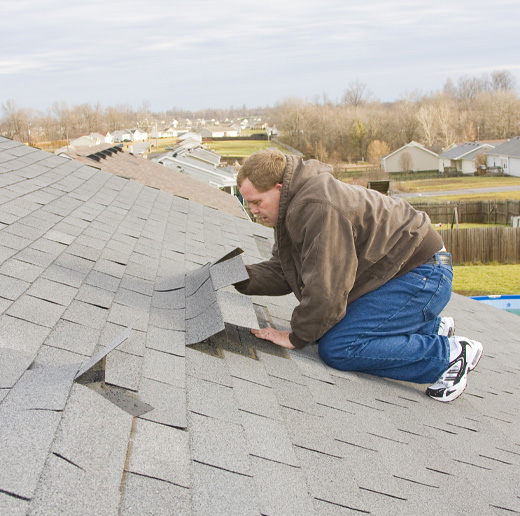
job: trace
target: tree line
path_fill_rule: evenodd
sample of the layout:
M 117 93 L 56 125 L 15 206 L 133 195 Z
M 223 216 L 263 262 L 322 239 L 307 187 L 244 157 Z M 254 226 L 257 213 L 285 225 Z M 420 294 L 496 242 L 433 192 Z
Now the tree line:
M 287 98 L 272 107 L 256 108 L 252 111 L 246 107 L 223 109 L 207 109 L 194 112 L 175 108 L 160 113 L 152 111 L 148 101 L 135 110 L 129 105 L 102 108 L 100 104 L 91 105 L 87 103 L 70 107 L 64 102 L 55 102 L 45 113 L 20 107 L 11 98 L 3 103 L 0 121 L 0 134 L 21 141 L 29 142 L 62 140 L 96 132 L 103 133 L 135 127 L 148 132 L 157 125 L 161 129 L 173 120 L 198 119 L 233 120 L 254 113 L 278 128 L 281 141 L 301 151 L 305 155 L 335 164 L 363 161 L 379 164 L 381 157 L 414 140 L 438 152 L 455 142 L 507 139 L 520 134 L 520 101 L 514 76 L 507 70 L 496 70 L 491 73 L 478 76 L 464 76 L 455 81 L 448 79 L 441 90 L 429 93 L 412 92 L 393 102 L 379 102 L 373 95 L 366 84 L 358 80 L 349 83 L 341 99 L 333 101 L 325 95 L 313 99 Z

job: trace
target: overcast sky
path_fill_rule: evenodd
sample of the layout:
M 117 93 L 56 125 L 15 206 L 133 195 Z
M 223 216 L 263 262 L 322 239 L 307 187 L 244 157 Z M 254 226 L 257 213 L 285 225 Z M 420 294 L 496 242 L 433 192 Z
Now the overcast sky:
M 375 0 L 220 0 L 216 1 L 126 0 L 119 2 L 102 0 L 0 0 L 0 104 L 11 98 L 19 107 L 31 107 L 44 111 L 55 101 L 65 101 L 70 105 L 99 102 L 104 107 L 128 103 L 135 109 L 147 101 L 153 111 L 166 110 L 174 106 L 187 109 L 271 106 L 289 97 L 313 100 L 324 95 L 338 101 L 351 81 L 362 81 L 381 102 L 396 100 L 415 90 L 425 93 L 440 90 L 449 77 L 456 82 L 461 75 L 478 75 L 498 69 L 510 69 L 520 88 L 520 2 L 516 0 L 454 0 L 420 1 L 396 0 L 392 2 Z

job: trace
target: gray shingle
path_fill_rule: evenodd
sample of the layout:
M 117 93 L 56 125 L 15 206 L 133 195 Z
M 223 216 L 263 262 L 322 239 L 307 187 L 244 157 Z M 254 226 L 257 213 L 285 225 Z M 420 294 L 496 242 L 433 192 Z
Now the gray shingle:
M 201 285 L 194 294 L 186 297 L 186 319 L 193 319 L 207 311 L 209 307 L 217 301 L 217 298 L 211 281 L 209 279 Z
M 50 332 L 45 342 L 49 346 L 65 350 L 71 351 L 80 355 L 90 357 L 94 351 L 98 342 L 100 335 L 100 331 L 85 325 L 66 320 L 60 320 Z
M 15 258 L 9 260 L 0 267 L 0 273 L 4 275 L 9 276 L 20 279 L 27 282 L 31 282 L 37 279 L 40 275 L 44 269 L 35 265 L 18 260 Z
M 122 498 L 120 508 L 120 514 L 123 516 L 156 516 L 160 514 L 190 515 L 191 511 L 191 496 L 190 489 L 173 484 L 169 482 L 131 473 L 125 475 Z
M 220 307 L 223 319 L 227 323 L 250 328 L 259 328 L 257 317 L 253 307 L 251 299 L 238 293 L 222 291 L 217 291 L 217 300 Z
M 180 356 L 185 356 L 185 336 L 184 332 L 180 331 L 164 329 L 164 328 L 149 327 L 146 340 L 146 347 L 172 354 Z
M 230 471 L 246 475 L 250 475 L 250 460 L 246 438 L 242 426 L 225 421 L 193 413 L 190 413 L 188 420 L 190 433 L 192 458 L 196 461 Z
M 143 373 L 143 377 L 177 387 L 185 388 L 185 358 L 147 348 L 145 352 L 144 360 Z
M 354 469 L 347 459 L 331 456 L 314 451 L 301 448 L 296 448 L 296 452 L 306 479 L 310 494 L 315 498 L 360 511 L 371 512 L 362 499 L 357 484 L 358 479 L 354 477 Z M 382 514 L 388 514 L 384 510 Z
M 85 325 L 91 328 L 101 330 L 105 325 L 108 315 L 108 310 L 98 306 L 76 300 L 73 300 L 67 309 L 63 314 L 63 319 Z
M 27 295 L 23 295 L 18 300 L 13 303 L 6 313 L 15 317 L 29 321 L 39 325 L 51 328 L 57 323 L 64 311 L 66 307 L 54 303 Z
M 0 296 L 14 301 L 24 293 L 30 286 L 30 282 L 25 281 L 17 278 L 0 274 L 0 281 L 2 286 Z
M 321 514 L 314 511 L 313 500 L 310 495 L 301 469 L 252 456 L 252 464 L 256 488 L 260 502 L 260 509 L 262 514 L 285 516 L 295 516 Z
M 19 379 L 24 373 L 26 369 L 30 366 L 36 355 L 20 351 L 17 349 L 6 347 L 0 347 L 0 388 L 4 389 L 8 389 L 14 386 Z
M 31 354 L 35 354 L 49 333 L 49 328 L 34 324 L 28 321 L 5 315 L 0 316 L 0 347 L 4 347 L 11 348 Z
M 40 299 L 46 300 L 59 305 L 67 306 L 72 302 L 78 291 L 76 288 L 72 287 L 43 278 L 40 278 L 32 284 L 31 288 L 28 289 L 27 294 Z
M 3 402 L 0 408 L 0 433 L 2 437 L 0 441 L 0 461 L 3 465 L 0 469 L 0 490 L 27 499 L 32 498 L 37 485 L 57 427 L 61 418 L 61 414 L 53 411 L 32 411 L 14 410 L 3 408 Z
M 266 417 L 272 419 L 282 420 L 282 415 L 274 393 L 273 389 L 248 381 L 236 378 L 233 378 L 233 388 L 238 406 L 241 410 Z
M 201 352 L 186 348 L 186 371 L 189 375 L 218 384 L 223 385 L 228 387 L 232 387 L 232 382 L 226 362 L 217 358 Z
M 170 482 L 178 486 L 191 487 L 189 440 L 189 434 L 185 431 L 141 419 L 136 419 L 133 428 L 132 447 L 126 471 L 137 474 Z
M 5 514 L 11 516 L 25 516 L 29 508 L 29 501 L 18 498 L 5 493 L 0 492 L 0 513 Z
M 252 478 L 195 462 L 193 468 L 193 483 L 192 515 L 197 516 L 205 516 L 209 514 L 213 516 L 234 516 L 255 515 L 260 516 L 260 512 L 255 488 Z
M 186 344 L 188 345 L 200 342 L 225 329 L 224 321 L 223 321 L 219 305 L 215 302 L 199 315 L 191 319 L 186 319 Z
M 241 420 L 234 394 L 234 389 L 214 382 L 199 379 L 193 376 L 187 376 L 187 391 L 190 393 L 188 406 L 190 411 L 199 414 L 235 424 L 241 424 Z
M 81 385 L 74 384 L 68 404 L 52 447 L 52 454 L 46 464 L 32 506 L 43 514 L 53 514 L 64 512 L 69 514 L 104 513 L 116 513 L 119 505 L 121 479 L 125 462 L 132 417 L 90 389 Z
M 242 421 L 250 447 L 250 453 L 255 456 L 293 466 L 299 466 L 299 463 L 294 452 L 288 433 L 282 421 L 275 420 L 241 411 Z
M 241 256 L 237 256 L 225 261 L 211 265 L 210 269 L 211 279 L 216 290 L 248 279 L 249 277 L 246 270 Z
M 153 410 L 142 415 L 141 418 L 165 425 L 183 429 L 187 427 L 186 389 L 170 385 L 159 382 L 143 377 L 139 388 L 139 393 L 142 400 L 153 406 Z

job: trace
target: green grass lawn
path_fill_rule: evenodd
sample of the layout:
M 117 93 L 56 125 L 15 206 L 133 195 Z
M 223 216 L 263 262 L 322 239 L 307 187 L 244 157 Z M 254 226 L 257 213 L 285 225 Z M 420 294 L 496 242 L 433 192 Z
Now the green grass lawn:
M 468 188 L 482 188 L 502 186 L 520 185 L 520 177 L 511 177 L 505 176 L 501 177 L 489 176 L 469 176 L 465 177 L 442 178 L 434 179 L 428 179 L 412 181 L 405 181 L 395 182 L 394 186 L 404 192 L 419 193 L 426 191 L 443 191 L 456 190 Z
M 427 200 L 430 202 L 435 202 L 435 200 L 454 201 L 465 200 L 469 201 L 476 200 L 520 200 L 520 191 L 488 193 L 483 194 L 479 193 L 475 194 L 453 195 L 449 194 L 450 190 L 457 190 L 471 188 L 490 188 L 502 186 L 511 186 L 516 185 L 520 186 L 520 177 L 467 176 L 469 177 L 463 177 L 445 178 L 395 182 L 392 187 L 406 193 L 418 193 L 417 197 L 406 199 L 410 202 L 419 202 Z M 420 194 L 429 191 L 433 191 L 446 192 L 442 195 L 431 197 L 421 197 Z
M 279 149 L 283 152 L 287 153 L 287 150 L 277 144 L 276 142 L 264 140 L 238 140 L 236 141 L 230 140 L 218 141 L 208 142 L 206 145 L 211 149 L 223 157 L 231 156 L 234 157 L 248 157 L 256 151 L 268 148 L 275 148 Z
M 479 265 L 470 264 L 464 265 L 454 266 L 454 270 L 453 291 L 466 296 L 493 295 L 520 295 L 520 264 L 495 264 Z

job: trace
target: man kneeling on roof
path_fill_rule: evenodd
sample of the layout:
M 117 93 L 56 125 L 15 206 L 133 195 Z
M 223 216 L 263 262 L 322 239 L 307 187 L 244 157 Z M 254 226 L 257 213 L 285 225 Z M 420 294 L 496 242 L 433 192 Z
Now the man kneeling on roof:
M 255 152 L 243 164 L 237 178 L 240 193 L 249 204 L 252 213 L 276 231 L 271 259 L 247 267 L 250 279 L 236 285 L 237 290 L 248 295 L 283 295 L 293 292 L 299 301 L 291 317 L 291 333 L 270 327 L 251 331 L 258 337 L 288 349 L 303 348 L 307 343 L 318 342 L 319 356 L 331 367 L 345 371 L 357 371 L 392 379 L 429 384 L 426 393 L 436 400 L 447 402 L 457 398 L 464 390 L 469 372 L 475 368 L 482 354 L 482 343 L 454 335 L 453 318 L 438 316 L 451 297 L 453 271 L 450 254 L 446 252 L 442 240 L 425 213 L 416 211 L 406 201 L 389 197 L 363 187 L 343 183 L 333 178 L 331 167 L 315 160 L 308 161 L 273 150 Z

